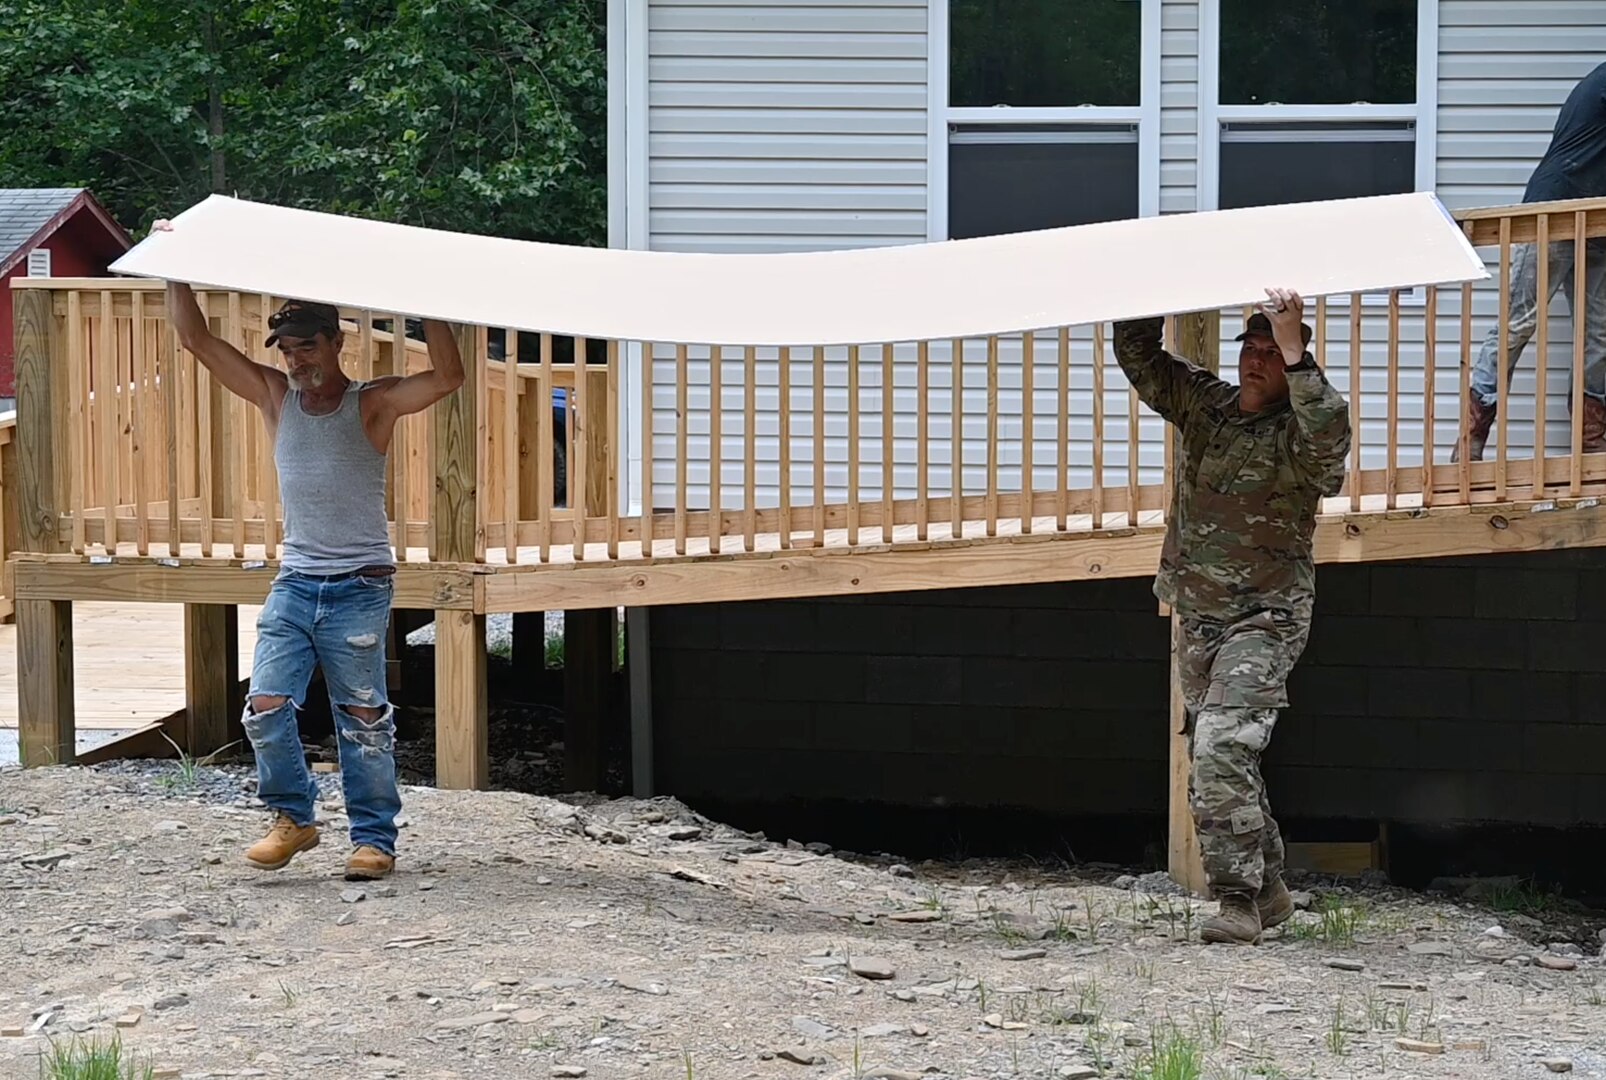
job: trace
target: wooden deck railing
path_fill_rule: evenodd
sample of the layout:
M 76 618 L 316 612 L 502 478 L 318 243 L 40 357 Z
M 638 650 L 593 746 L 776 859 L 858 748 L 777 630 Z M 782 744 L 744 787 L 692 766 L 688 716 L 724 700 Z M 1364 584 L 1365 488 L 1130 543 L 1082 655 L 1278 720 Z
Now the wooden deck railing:
M 481 329 L 459 339 L 471 343 L 472 463 L 468 462 L 476 557 L 488 562 L 547 563 L 1059 533 L 1160 523 L 1168 502 L 1175 453 L 1162 421 L 1137 401 L 1112 354 L 1110 326 L 1054 328 L 978 340 L 867 344 L 844 348 L 721 348 L 679 343 L 603 342 Z M 1606 454 L 1585 455 L 1568 404 L 1581 393 L 1586 355 L 1583 310 L 1553 319 L 1544 305 L 1482 462 L 1449 461 L 1461 433 L 1472 367 L 1492 330 L 1497 346 L 1508 334 L 1513 253 L 1520 243 L 1567 244 L 1581 298 L 1586 267 L 1606 270 L 1596 237 L 1606 237 L 1606 200 L 1472 210 L 1455 215 L 1496 273 L 1485 285 L 1313 300 L 1316 359 L 1350 400 L 1356 429 L 1345 489 L 1329 511 L 1364 511 L 1606 494 Z M 42 292 L 49 300 L 18 321 L 18 336 L 63 361 L 47 413 L 20 401 L 23 425 L 48 424 L 58 453 L 52 542 L 59 551 L 275 558 L 282 530 L 272 458 L 260 417 L 228 394 L 178 345 L 167 323 L 159 283 L 125 280 L 15 280 L 19 309 Z M 430 416 L 404 422 L 394 444 L 388 505 L 400 557 L 417 562 L 438 557 L 437 489 L 445 482 Z M 398 351 L 393 314 L 351 310 L 342 360 L 354 378 L 417 370 L 428 361 L 416 335 Z M 274 298 L 207 291 L 202 300 L 216 331 L 265 363 L 264 321 Z M 1243 311 L 1222 314 L 1223 366 L 1230 371 Z

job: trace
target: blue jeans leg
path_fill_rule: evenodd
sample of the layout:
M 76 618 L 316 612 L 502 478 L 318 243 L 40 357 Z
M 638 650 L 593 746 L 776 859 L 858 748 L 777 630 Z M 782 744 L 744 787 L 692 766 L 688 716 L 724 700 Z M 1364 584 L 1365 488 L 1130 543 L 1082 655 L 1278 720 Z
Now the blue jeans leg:
M 294 578 L 275 581 L 258 620 L 258 634 L 248 701 L 241 721 L 255 753 L 258 777 L 258 795 L 264 804 L 304 826 L 314 823 L 318 788 L 306 766 L 300 739 L 296 711 L 303 702 L 316 658 L 310 631 L 315 600 Z M 258 712 L 251 706 L 259 698 L 284 698 L 283 704 Z
M 323 600 L 314 636 L 337 728 L 341 768 L 352 844 L 372 846 L 394 856 L 398 832 L 394 821 L 401 808 L 394 756 L 395 729 L 394 710 L 386 695 L 385 644 L 393 592 L 392 577 L 356 577 L 323 585 Z

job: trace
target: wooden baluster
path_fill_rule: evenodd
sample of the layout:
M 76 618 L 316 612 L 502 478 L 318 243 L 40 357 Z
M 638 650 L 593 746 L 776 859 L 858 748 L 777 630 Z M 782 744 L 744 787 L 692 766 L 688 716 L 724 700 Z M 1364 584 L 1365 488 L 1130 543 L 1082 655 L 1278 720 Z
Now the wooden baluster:
M 654 344 L 643 341 L 640 345 L 640 363 L 642 419 L 640 518 L 641 558 L 650 559 L 654 554 L 654 522 L 653 511 L 655 420 L 654 397 Z
M 129 416 L 132 435 L 132 479 L 137 553 L 141 556 L 149 555 L 150 534 L 148 509 L 146 408 L 142 408 L 147 378 L 146 328 L 144 313 L 144 291 L 135 290 L 130 293 L 131 307 L 131 355 L 132 377 L 129 395 Z
M 1105 502 L 1104 477 L 1105 399 L 1105 340 L 1103 323 L 1093 326 L 1092 412 L 1093 412 L 1091 449 L 1092 471 L 1092 527 L 1096 530 L 1104 527 Z
M 964 340 L 956 338 L 952 340 L 951 377 L 951 531 L 953 539 L 957 540 L 963 536 L 963 505 L 964 485 L 963 462 L 963 444 Z
M 999 450 L 998 441 L 999 353 L 999 341 L 997 336 L 990 336 L 987 340 L 987 488 L 985 505 L 986 521 L 986 535 L 990 537 L 997 535 Z
M 744 349 L 743 359 L 744 373 L 744 516 L 744 530 L 743 541 L 744 551 L 754 551 L 757 518 L 756 503 L 756 465 L 757 449 L 756 426 L 756 380 L 757 374 L 756 351 L 751 345 Z
M 917 541 L 924 542 L 928 539 L 929 525 L 929 371 L 930 363 L 929 342 L 922 340 L 917 345 L 917 500 L 916 509 Z
M 791 403 L 791 347 L 784 346 L 779 348 L 777 356 L 778 363 L 779 487 L 778 544 L 782 550 L 791 548 L 792 515 L 791 510 L 791 425 L 790 421 Z
M 1056 529 L 1062 533 L 1068 529 L 1069 491 L 1070 480 L 1069 461 L 1069 418 L 1071 399 L 1069 390 L 1070 362 L 1070 327 L 1060 327 L 1058 333 L 1058 373 L 1056 414 L 1058 447 L 1057 453 L 1058 475 L 1056 498 Z
M 601 420 L 601 443 L 597 450 L 606 452 L 605 459 L 599 456 L 599 465 L 605 463 L 606 484 L 603 493 L 607 501 L 598 510 L 606 514 L 607 526 L 606 555 L 609 560 L 617 560 L 621 526 L 619 462 L 626 449 L 619 437 L 621 430 L 619 423 L 619 341 L 609 340 L 606 346 L 607 369 L 604 377 L 606 404 L 605 414 Z
M 895 458 L 895 432 L 894 401 L 896 377 L 895 344 L 887 342 L 881 346 L 882 449 L 882 543 L 891 544 L 894 538 Z
M 570 412 L 571 420 L 570 486 L 568 490 L 568 500 L 573 530 L 573 557 L 576 562 L 584 561 L 589 507 L 587 480 L 591 422 L 595 410 L 587 374 L 587 339 L 576 336 L 573 340 L 574 384 L 570 391 L 573 404 Z
M 1387 508 L 1391 510 L 1397 508 L 1398 480 L 1398 446 L 1400 401 L 1399 390 L 1400 319 L 1399 290 L 1394 289 L 1389 291 L 1389 330 L 1387 390 L 1388 404 L 1387 452 L 1385 484 Z
M 410 417 L 403 417 L 398 422 L 392 439 L 393 483 L 392 510 L 395 523 L 395 547 L 398 559 L 405 562 L 408 558 L 410 519 L 410 462 L 414 432 Z M 394 374 L 404 377 L 408 374 L 408 352 L 406 344 L 404 317 L 392 315 L 392 368 Z
M 1538 500 L 1543 498 L 1546 449 L 1546 418 L 1548 399 L 1548 352 L 1550 341 L 1548 322 L 1550 289 L 1549 258 L 1549 216 L 1542 214 L 1536 217 L 1537 284 L 1536 291 L 1536 380 L 1534 398 L 1534 444 L 1531 498 Z M 1510 406 L 1502 401 L 1502 412 Z M 1582 338 L 1581 333 L 1575 333 L 1575 337 Z
M 816 346 L 813 355 L 813 391 L 814 507 L 814 526 L 813 543 L 821 547 L 825 547 L 827 540 L 826 515 L 826 467 L 827 463 L 825 425 L 826 416 L 825 373 L 826 354 L 824 347 Z
M 1424 317 L 1424 421 L 1421 457 L 1423 470 L 1422 501 L 1424 507 L 1432 507 L 1434 500 L 1434 468 L 1436 401 L 1436 369 L 1438 294 L 1437 286 L 1429 285 L 1427 289 Z
M 1362 405 L 1362 370 L 1361 366 L 1363 299 L 1360 293 L 1350 295 L 1350 311 L 1351 315 L 1349 351 L 1350 369 L 1350 404 L 1353 434 L 1349 478 L 1351 511 L 1359 511 L 1361 504 L 1361 479 L 1363 418 Z
M 518 374 L 519 346 L 518 330 L 504 327 L 503 390 L 503 440 L 502 453 L 504 478 L 504 557 L 509 565 L 518 562 L 519 483 L 519 399 L 523 381 Z
M 679 343 L 676 347 L 676 415 L 677 419 L 676 448 L 675 549 L 676 555 L 685 555 L 687 550 L 688 460 L 688 430 L 689 426 L 688 409 L 688 347 Z
M 1582 477 L 1582 434 L 1584 415 L 1584 385 L 1585 343 L 1589 331 L 1587 303 L 1578 301 L 1573 316 L 1572 401 L 1569 491 L 1575 497 L 1581 493 Z M 1574 213 L 1574 297 L 1586 297 L 1586 266 L 1588 247 L 1586 241 L 1587 213 L 1581 210 Z M 1544 267 L 1548 261 L 1548 253 L 1541 249 L 1538 255 L 1540 267 Z M 1548 294 L 1542 288 L 1538 297 L 1545 298 Z M 1542 312 L 1547 300 L 1540 299 Z
M 1506 358 L 1508 354 L 1511 287 L 1511 217 L 1501 217 L 1499 231 L 1500 264 L 1498 325 L 1499 343 L 1497 384 L 1499 388 L 1498 427 L 1498 445 L 1495 469 L 1495 500 L 1501 503 L 1507 499 L 1508 416 L 1511 410 L 1510 391 L 1511 381 Z
M 723 524 L 722 519 L 723 486 L 722 479 L 723 346 L 713 346 L 710 350 L 709 384 L 710 390 L 709 418 L 710 424 L 708 545 L 710 554 L 718 554 L 722 549 Z
M 1021 433 L 1020 526 L 1022 534 L 1033 533 L 1033 514 L 1034 490 L 1033 477 L 1034 457 L 1033 453 L 1035 337 L 1031 331 L 1025 331 L 1022 337 L 1022 425 Z
M 114 405 L 117 394 L 116 388 L 114 321 L 112 295 L 108 289 L 99 293 L 100 316 L 95 375 L 96 448 L 98 452 L 100 491 L 103 502 L 104 547 L 108 554 L 115 554 L 117 547 L 117 527 L 116 514 L 118 499 L 116 451 L 118 440 L 114 417 Z
M 859 451 L 860 369 L 860 347 L 852 344 L 848 351 L 848 395 L 847 399 L 848 439 L 847 453 L 848 463 L 847 495 L 848 499 L 847 541 L 851 547 L 859 544 Z
M 537 467 L 541 495 L 537 505 L 537 530 L 538 562 L 550 562 L 553 509 L 556 505 L 554 467 L 555 434 L 552 414 L 555 389 L 553 379 L 553 342 L 551 334 L 543 333 L 540 340 L 540 368 L 537 447 Z M 571 392 L 566 398 L 566 433 L 572 431 L 573 397 Z M 568 484 L 566 471 L 566 503 L 572 507 L 574 503 L 574 486 Z

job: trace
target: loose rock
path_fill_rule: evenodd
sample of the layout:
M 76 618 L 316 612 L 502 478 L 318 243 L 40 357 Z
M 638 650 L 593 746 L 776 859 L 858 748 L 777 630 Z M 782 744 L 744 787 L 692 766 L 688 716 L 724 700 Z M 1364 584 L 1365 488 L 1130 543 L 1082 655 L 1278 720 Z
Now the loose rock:
M 1359 972 L 1365 969 L 1364 961 L 1342 958 L 1332 958 L 1325 961 L 1326 966 L 1336 970 L 1350 972 Z
M 1577 961 L 1571 957 L 1543 954 L 1537 957 L 1536 962 L 1539 966 L 1550 970 L 1561 971 L 1571 971 L 1577 968 Z
M 1395 1039 L 1395 1045 L 1397 1049 L 1408 1052 L 1437 1055 L 1444 1053 L 1444 1045 L 1440 1043 L 1429 1042 L 1401 1037 Z
M 1044 958 L 1048 955 L 1046 949 L 1036 948 L 1024 948 L 1026 949 L 1007 950 L 1000 953 L 1000 959 L 1007 961 L 1026 961 Z
M 896 972 L 891 962 L 881 958 L 871 957 L 852 957 L 849 961 L 849 969 L 856 975 L 869 980 L 889 980 L 895 978 Z
M 775 1052 L 775 1056 L 781 1060 L 802 1065 L 812 1065 L 821 1059 L 808 1050 L 802 1049 L 783 1048 Z
M 1567 1073 L 1572 1071 L 1574 1065 L 1570 1059 L 1557 1057 L 1541 1059 L 1540 1064 L 1553 1073 Z

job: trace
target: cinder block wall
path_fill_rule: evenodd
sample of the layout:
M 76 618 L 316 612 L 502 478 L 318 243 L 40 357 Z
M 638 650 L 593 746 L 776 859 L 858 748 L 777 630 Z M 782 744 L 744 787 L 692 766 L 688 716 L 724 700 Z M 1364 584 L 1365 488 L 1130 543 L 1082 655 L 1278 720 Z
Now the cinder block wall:
M 1008 806 L 1068 815 L 1164 812 L 1167 790 L 1168 630 L 1144 578 L 842 599 L 657 608 L 651 614 L 658 783 L 669 794 L 727 802 L 826 799 L 918 806 Z M 1318 616 L 1266 765 L 1275 805 L 1284 816 L 1433 823 L 1492 822 L 1556 825 L 1606 823 L 1606 551 L 1569 551 L 1320 569 Z

